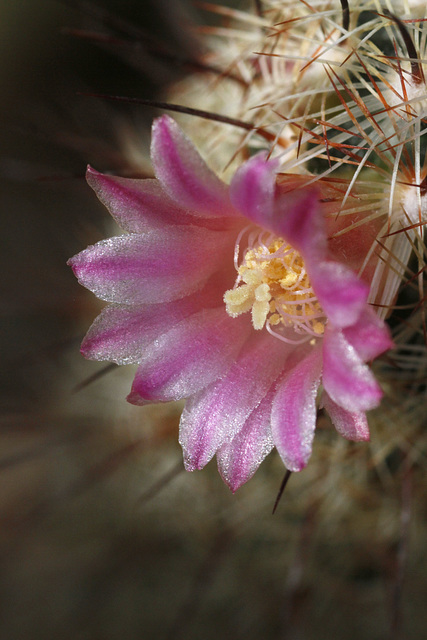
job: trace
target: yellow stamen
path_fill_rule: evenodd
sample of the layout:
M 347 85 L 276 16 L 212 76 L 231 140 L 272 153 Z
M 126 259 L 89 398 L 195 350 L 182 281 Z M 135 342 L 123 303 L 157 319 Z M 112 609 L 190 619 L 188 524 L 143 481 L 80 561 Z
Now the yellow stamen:
M 292 328 L 298 333 L 307 333 L 307 337 L 314 338 L 324 334 L 326 319 L 312 289 L 301 255 L 279 237 L 267 246 L 260 244 L 247 250 L 243 261 L 238 268 L 238 276 L 235 288 L 226 292 L 224 296 L 227 313 L 234 317 L 251 310 L 252 324 L 256 330 L 262 329 L 267 321 L 270 326 Z

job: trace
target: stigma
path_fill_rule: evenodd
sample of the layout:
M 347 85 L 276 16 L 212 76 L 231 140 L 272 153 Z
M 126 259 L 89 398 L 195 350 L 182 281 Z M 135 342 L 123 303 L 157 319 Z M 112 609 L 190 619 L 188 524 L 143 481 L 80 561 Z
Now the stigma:
M 290 328 L 304 338 L 298 342 L 321 337 L 325 331 L 326 318 L 311 286 L 302 256 L 281 238 L 272 236 L 262 231 L 246 250 L 242 262 L 235 261 L 237 276 L 234 288 L 227 291 L 224 296 L 227 313 L 233 318 L 250 311 L 254 330 L 261 330 L 266 326 L 269 331 L 286 342 L 293 342 L 288 337 Z M 239 245 L 236 244 L 236 257 L 239 253 Z

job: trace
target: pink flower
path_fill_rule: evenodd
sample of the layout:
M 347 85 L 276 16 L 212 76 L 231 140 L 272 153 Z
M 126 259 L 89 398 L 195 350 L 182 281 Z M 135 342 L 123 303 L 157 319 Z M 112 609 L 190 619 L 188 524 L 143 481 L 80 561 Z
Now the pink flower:
M 127 234 L 101 241 L 69 260 L 79 282 L 109 303 L 92 325 L 82 344 L 82 354 L 90 359 L 139 364 L 128 400 L 136 405 L 187 398 L 180 425 L 180 441 L 187 470 L 201 469 L 216 454 L 220 473 L 233 492 L 247 481 L 275 445 L 287 468 L 297 472 L 306 465 L 311 453 L 316 421 L 316 397 L 322 384 L 321 401 L 339 433 L 354 441 L 370 438 L 365 412 L 379 405 L 382 392 L 366 363 L 391 346 L 388 330 L 366 303 L 369 288 L 346 265 L 331 257 L 317 193 L 308 189 L 302 197 L 285 191 L 278 184 L 275 164 L 260 153 L 241 166 L 228 187 L 213 174 L 173 120 L 164 116 L 153 124 L 152 160 L 157 180 L 136 180 L 113 177 L 88 169 L 88 182 Z

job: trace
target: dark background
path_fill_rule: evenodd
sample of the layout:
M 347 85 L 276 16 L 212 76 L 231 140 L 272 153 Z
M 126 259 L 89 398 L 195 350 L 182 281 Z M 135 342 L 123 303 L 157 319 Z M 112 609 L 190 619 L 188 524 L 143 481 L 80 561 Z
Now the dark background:
M 107 640 L 130 638 L 242 639 L 419 638 L 426 632 L 426 512 L 422 489 L 415 492 L 410 478 L 380 477 L 369 469 L 369 450 L 339 441 L 328 432 L 320 433 L 310 465 L 304 473 L 292 477 L 277 514 L 270 514 L 284 470 L 274 453 L 247 485 L 233 497 L 217 475 L 214 461 L 202 473 L 184 473 L 177 439 L 180 405 L 133 408 L 125 402 L 134 368 L 106 368 L 104 363 L 85 362 L 79 353 L 79 343 L 102 304 L 78 285 L 65 262 L 73 254 L 117 230 L 84 181 L 85 164 L 124 175 L 149 175 L 149 129 L 155 110 L 101 100 L 78 93 L 101 93 L 149 98 L 165 95 L 167 85 L 191 70 L 190 62 L 203 48 L 187 25 L 213 19 L 208 13 L 176 0 L 84 3 L 26 0 L 19 2 L 0 1 L 0 208 L 2 216 L 1 276 L 2 420 L 0 435 L 0 638 Z M 401 518 L 410 513 L 409 526 Z

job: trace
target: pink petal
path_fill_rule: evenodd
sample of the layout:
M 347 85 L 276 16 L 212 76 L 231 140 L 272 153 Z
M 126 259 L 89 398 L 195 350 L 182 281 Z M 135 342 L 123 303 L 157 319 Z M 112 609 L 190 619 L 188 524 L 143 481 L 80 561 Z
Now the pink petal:
M 139 363 L 144 351 L 154 340 L 168 331 L 180 321 L 202 308 L 208 308 L 221 305 L 224 287 L 217 288 L 217 283 L 209 281 L 203 289 L 190 296 L 168 303 L 135 306 L 119 305 L 108 305 L 95 320 L 89 330 L 82 344 L 81 351 L 86 358 L 102 361 L 107 360 L 122 364 Z
M 341 263 L 329 261 L 310 265 L 310 278 L 313 289 L 323 310 L 332 324 L 336 327 L 342 328 L 351 326 L 356 322 L 366 305 L 369 287 L 357 277 L 354 273 Z
M 326 203 L 322 206 L 327 208 L 332 205 L 331 214 L 326 216 L 329 256 L 335 260 L 344 262 L 353 272 L 359 272 L 362 260 L 368 255 L 373 246 L 377 243 L 376 239 L 384 233 L 384 218 L 380 216 L 369 222 L 364 212 L 336 216 L 334 212 L 336 194 L 330 193 L 331 205 Z M 371 251 L 370 257 L 365 265 L 361 278 L 370 285 L 378 262 L 377 251 Z M 357 193 L 354 193 L 354 204 L 358 201 Z M 346 233 L 338 233 L 344 229 Z M 325 198 L 328 199 L 328 194 L 324 194 Z
M 202 310 L 179 323 L 167 333 L 159 337 L 143 354 L 128 400 L 133 404 L 144 404 L 148 401 L 161 402 L 175 400 L 194 394 L 205 387 L 227 371 L 238 354 L 251 329 L 250 321 L 245 316 L 234 320 L 227 315 L 223 306 L 219 308 Z
M 287 350 L 285 345 L 276 344 L 268 334 L 254 336 L 249 344 L 245 346 L 235 363 L 224 377 L 188 400 L 181 418 L 180 440 L 184 453 L 184 462 L 187 470 L 191 471 L 205 466 L 224 442 L 229 441 L 240 431 L 251 412 L 257 407 L 284 366 Z
M 363 363 L 355 348 L 348 342 L 341 331 L 327 328 L 323 341 L 323 383 L 325 390 L 333 401 L 348 412 L 358 412 L 368 410 L 378 406 L 383 393 L 368 366 Z
M 224 234 L 195 227 L 173 227 L 163 230 L 154 230 L 144 234 L 135 234 L 107 239 L 89 247 L 68 261 L 81 284 L 90 290 L 103 300 L 125 304 L 140 304 L 146 302 L 167 302 L 191 293 L 201 287 L 211 274 L 221 266 L 225 256 L 232 254 L 232 247 L 234 239 Z
M 152 131 L 151 159 L 155 170 L 155 174 L 170 197 L 182 207 L 190 210 L 194 215 L 205 216 L 224 217 L 238 215 L 231 206 L 228 196 L 228 187 L 210 170 L 193 145 L 171 117 L 163 116 L 154 121 Z
M 308 189 L 306 193 L 289 193 L 276 198 L 274 214 L 274 225 L 269 227 L 283 238 L 304 257 L 305 261 L 310 264 L 324 259 L 327 249 L 327 241 L 325 221 L 318 204 L 318 192 L 314 189 Z
M 232 180 L 230 187 L 230 198 L 234 206 L 242 212 L 245 217 L 282 237 L 308 260 L 315 261 L 324 258 L 326 254 L 327 242 L 325 221 L 320 211 L 318 203 L 318 191 L 310 188 L 306 193 L 283 193 L 284 189 L 276 185 L 278 163 L 274 160 L 266 160 L 266 153 L 260 153 L 242 165 L 237 171 Z
M 289 371 L 283 381 L 278 387 L 272 407 L 271 424 L 274 443 L 287 469 L 291 471 L 300 471 L 305 467 L 311 454 L 317 415 L 316 406 L 316 397 L 320 381 L 321 369 L 321 352 L 320 348 L 315 348 Z
M 355 324 L 346 328 L 343 332 L 346 339 L 356 350 L 360 358 L 364 361 L 372 360 L 384 352 L 393 347 L 393 344 L 388 327 L 376 314 L 371 307 L 366 307 Z
M 229 486 L 233 493 L 252 477 L 266 456 L 270 453 L 274 446 L 271 430 L 271 408 L 274 392 L 270 391 L 261 402 L 259 406 L 253 410 L 241 429 L 230 442 L 225 442 L 217 452 L 218 469 L 225 483 Z
M 267 228 L 271 228 L 271 220 L 273 213 L 273 208 L 276 184 L 277 162 L 266 160 L 267 152 L 261 152 L 242 165 L 236 172 L 232 180 L 230 187 L 230 198 L 233 205 L 246 217 L 250 219 L 254 222 Z
M 194 224 L 197 218 L 191 216 L 170 199 L 157 180 L 147 179 L 131 179 L 111 176 L 100 173 L 89 167 L 86 176 L 88 184 L 92 187 L 99 199 L 107 208 L 120 227 L 129 232 L 142 233 L 155 228 L 160 228 L 166 225 Z
M 321 404 L 328 413 L 337 431 L 344 437 L 349 440 L 356 441 L 369 441 L 370 437 L 368 423 L 365 412 L 350 412 L 336 404 L 325 392 L 322 396 Z

